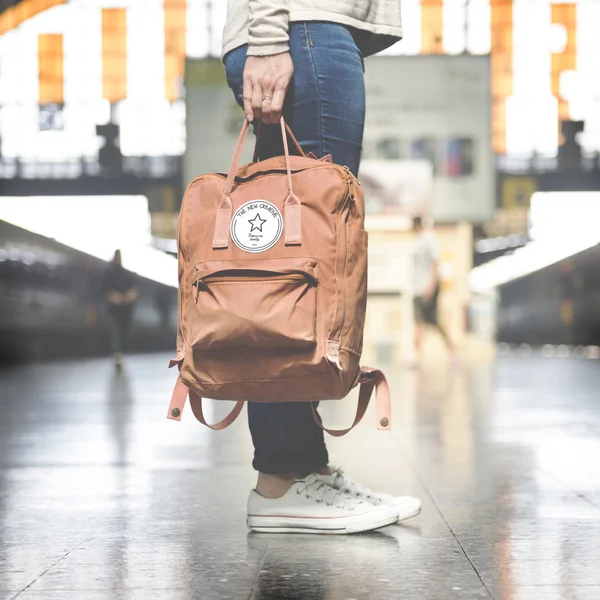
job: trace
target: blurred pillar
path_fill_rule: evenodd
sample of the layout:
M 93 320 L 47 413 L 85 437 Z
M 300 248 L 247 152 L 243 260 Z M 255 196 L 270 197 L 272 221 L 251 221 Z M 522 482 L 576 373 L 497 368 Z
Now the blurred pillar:
M 38 57 L 39 79 L 39 104 L 64 104 L 64 67 L 63 38 L 62 34 L 40 34 L 38 37 Z
M 32 17 L 54 6 L 65 3 L 67 0 L 24 0 L 4 10 L 0 16 L 0 35 L 1 35 L 15 28 Z M 6 2 L 0 2 L 0 4 L 6 4 Z
M 123 100 L 127 97 L 127 11 L 123 8 L 102 9 L 102 67 L 103 97 L 112 103 L 116 103 Z
M 566 41 L 564 51 L 551 54 L 551 86 L 552 94 L 558 99 L 559 137 L 561 136 L 561 129 L 560 122 L 570 119 L 569 102 L 561 95 L 561 76 L 563 72 L 575 70 L 576 66 L 577 47 L 576 40 L 577 12 L 576 4 L 553 4 L 551 8 L 551 20 L 553 25 L 562 25 L 566 33 Z
M 491 0 L 491 31 L 492 35 L 491 46 L 492 96 L 492 143 L 494 151 L 499 154 L 506 154 L 506 99 L 511 96 L 513 91 L 513 0 Z
M 186 0 L 164 0 L 165 50 L 165 94 L 168 101 L 172 102 L 181 98 L 180 89 L 184 74 L 186 50 L 186 29 L 187 5 Z
M 421 0 L 421 54 L 443 54 L 443 0 Z
M 152 185 L 146 189 L 145 194 L 148 199 L 148 206 L 151 218 L 151 232 L 154 237 L 166 239 L 176 239 L 177 235 L 178 213 L 179 208 L 177 200 L 177 192 L 174 186 L 168 185 Z

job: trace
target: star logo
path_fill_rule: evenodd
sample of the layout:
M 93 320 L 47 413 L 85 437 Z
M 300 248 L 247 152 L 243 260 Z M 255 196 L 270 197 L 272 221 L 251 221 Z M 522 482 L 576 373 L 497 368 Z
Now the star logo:
M 271 249 L 279 240 L 283 230 L 283 217 L 279 209 L 267 200 L 261 199 L 253 199 L 240 206 L 232 218 L 230 228 L 231 239 L 237 247 L 246 252 L 253 253 L 259 253 Z
M 265 222 L 266 224 L 266 218 L 265 220 L 261 219 L 260 214 L 257 213 L 254 219 L 248 221 L 251 225 L 251 232 L 257 230 L 262 233 L 262 227 Z

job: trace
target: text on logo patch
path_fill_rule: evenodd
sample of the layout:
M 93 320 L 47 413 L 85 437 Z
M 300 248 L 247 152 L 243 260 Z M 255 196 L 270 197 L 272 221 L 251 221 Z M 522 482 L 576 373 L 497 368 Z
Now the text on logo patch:
M 278 208 L 268 201 L 259 199 L 250 201 L 242 205 L 233 216 L 231 224 L 231 237 L 235 244 L 241 249 L 247 252 L 256 253 L 265 251 L 273 247 L 280 238 L 283 230 L 283 221 L 281 213 Z

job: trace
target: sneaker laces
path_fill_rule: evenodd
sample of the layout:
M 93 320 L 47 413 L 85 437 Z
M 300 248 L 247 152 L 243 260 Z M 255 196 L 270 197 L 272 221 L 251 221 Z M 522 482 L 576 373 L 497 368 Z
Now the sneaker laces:
M 314 497 L 316 502 L 321 503 L 325 503 L 329 506 L 335 505 L 340 508 L 346 508 L 351 509 L 353 508 L 345 505 L 344 500 L 350 499 L 350 496 L 344 492 L 329 485 L 318 479 L 317 475 L 313 474 L 302 480 L 296 482 L 304 485 L 297 488 L 296 493 L 299 495 L 305 492 L 306 498 L 310 499 Z
M 333 467 L 334 483 L 334 487 L 341 492 L 357 498 L 366 498 L 366 500 L 374 504 L 379 504 L 383 502 L 382 498 L 377 494 L 371 490 L 355 482 L 349 477 L 346 475 L 341 467 Z

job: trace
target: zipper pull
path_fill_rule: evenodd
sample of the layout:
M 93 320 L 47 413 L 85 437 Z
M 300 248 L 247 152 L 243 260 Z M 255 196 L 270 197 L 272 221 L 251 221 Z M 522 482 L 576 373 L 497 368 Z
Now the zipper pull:
M 197 304 L 198 303 L 199 293 L 202 286 L 203 290 L 205 287 L 203 280 L 199 278 L 192 283 L 192 286 L 196 288 L 195 291 L 195 303 Z
M 348 174 L 348 175 L 353 186 L 354 186 L 354 182 L 358 183 L 359 186 L 362 187 L 360 182 L 357 177 L 356 178 L 346 165 L 344 168 Z
M 344 167 L 347 176 L 347 180 L 349 188 L 349 192 L 351 201 L 354 201 L 355 195 L 355 179 L 348 167 Z
M 347 196 L 340 209 L 342 212 L 350 204 L 350 212 L 354 210 L 355 191 L 354 178 L 351 172 L 348 167 L 344 166 L 344 170 L 346 181 L 348 188 Z

